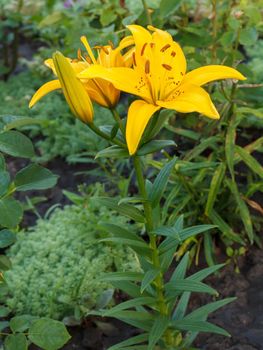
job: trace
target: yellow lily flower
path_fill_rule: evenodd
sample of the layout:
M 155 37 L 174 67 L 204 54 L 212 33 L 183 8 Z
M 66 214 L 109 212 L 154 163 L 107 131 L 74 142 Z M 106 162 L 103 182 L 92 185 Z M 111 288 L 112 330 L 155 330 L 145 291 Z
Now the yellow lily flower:
M 112 67 L 129 67 L 132 63 L 132 50 L 127 51 L 123 56 L 120 51 L 127 47 L 133 45 L 134 41 L 131 36 L 125 37 L 120 43 L 118 47 L 114 49 L 111 45 L 97 47 L 98 53 L 98 58 L 96 59 L 85 36 L 81 36 L 81 40 L 87 51 L 86 57 L 82 57 L 81 52 L 78 53 L 78 59 L 65 58 L 68 63 L 67 67 L 71 66 L 71 69 L 68 68 L 69 74 L 73 77 L 73 72 L 77 75 L 94 64 L 98 65 L 102 65 L 107 68 Z M 80 81 L 77 82 L 80 89 L 85 89 L 89 100 L 91 99 L 103 107 L 113 108 L 118 102 L 120 94 L 120 91 L 113 86 L 110 82 L 100 79 L 85 79 L 81 80 L 82 86 L 81 88 Z M 58 74 L 54 58 L 45 60 L 45 65 L 50 68 L 59 79 L 53 80 L 44 84 L 36 91 L 29 104 L 30 108 L 40 100 L 44 96 L 50 92 L 62 88 L 63 90 L 62 81 L 63 81 L 62 76 Z
M 186 74 L 186 60 L 183 52 L 178 43 L 174 42 L 171 36 L 168 32 L 149 26 L 148 27 L 149 31 L 142 27 L 137 25 L 129 25 L 128 28 L 131 32 L 135 43 L 135 52 L 132 53 L 133 61 L 133 68 L 106 68 L 100 65 L 94 65 L 83 71 L 77 76 L 81 79 L 86 78 L 101 78 L 110 82 L 118 89 L 139 96 L 143 100 L 136 100 L 130 105 L 127 118 L 126 135 L 126 140 L 130 155 L 135 153 L 147 124 L 154 113 L 162 108 L 173 109 L 181 113 L 198 112 L 212 119 L 218 119 L 219 115 L 207 92 L 201 86 L 214 80 L 231 78 L 232 79 L 245 80 L 244 76 L 236 70 L 230 67 L 219 65 L 211 65 L 198 68 Z

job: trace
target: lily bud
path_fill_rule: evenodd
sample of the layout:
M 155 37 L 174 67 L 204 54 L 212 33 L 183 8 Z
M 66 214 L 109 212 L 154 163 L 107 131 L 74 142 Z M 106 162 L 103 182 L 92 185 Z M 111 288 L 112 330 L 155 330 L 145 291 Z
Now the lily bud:
M 56 52 L 53 56 L 53 60 L 57 76 L 61 85 L 64 95 L 69 106 L 73 114 L 84 122 L 87 123 L 91 123 L 93 119 L 93 108 L 91 100 L 84 86 L 81 82 L 76 76 L 75 72 L 68 60 L 64 57 L 62 53 Z

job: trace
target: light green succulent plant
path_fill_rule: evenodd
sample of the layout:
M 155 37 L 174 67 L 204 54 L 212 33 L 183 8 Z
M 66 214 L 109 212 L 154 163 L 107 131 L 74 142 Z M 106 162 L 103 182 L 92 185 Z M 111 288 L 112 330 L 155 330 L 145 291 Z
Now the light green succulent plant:
M 98 239 L 106 234 L 99 229 L 100 222 L 104 221 L 127 225 L 124 219 L 111 213 L 108 209 L 91 204 L 87 207 L 73 205 L 60 209 L 56 208 L 49 219 L 40 219 L 32 230 L 19 233 L 17 242 L 13 245 L 8 253 L 13 266 L 5 275 L 10 291 L 10 295 L 6 302 L 8 307 L 12 309 L 16 314 L 27 314 L 50 317 L 58 320 L 73 315 L 77 319 L 93 308 L 98 307 L 98 302 L 103 303 L 111 297 L 111 284 L 96 280 L 98 276 L 107 271 L 139 271 L 139 264 L 137 258 L 131 250 L 120 245 L 113 245 L 109 243 L 98 243 Z

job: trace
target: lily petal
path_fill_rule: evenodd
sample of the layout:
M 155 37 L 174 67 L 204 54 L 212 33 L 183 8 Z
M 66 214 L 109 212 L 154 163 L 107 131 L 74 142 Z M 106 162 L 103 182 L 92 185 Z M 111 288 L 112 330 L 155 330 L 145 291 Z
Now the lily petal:
M 130 106 L 128 111 L 126 131 L 126 140 L 130 156 L 133 155 L 136 151 L 144 131 L 149 121 L 153 114 L 162 107 L 154 105 L 146 102 L 142 100 L 135 100 Z
M 147 100 L 151 100 L 151 96 L 149 90 L 146 85 L 140 87 L 140 75 L 134 70 L 130 68 L 120 67 L 108 68 L 98 65 L 93 65 L 79 74 L 78 73 L 78 78 L 83 79 L 87 79 L 100 78 L 110 82 L 118 89 L 141 97 Z
M 191 84 L 201 86 L 209 82 L 211 82 L 217 80 L 226 79 L 230 79 L 245 80 L 246 78 L 240 73 L 237 70 L 230 67 L 225 66 L 221 65 L 207 65 L 209 66 L 204 66 L 193 70 L 186 74 L 183 80 L 183 83 Z
M 152 38 L 151 34 L 143 27 L 138 25 L 127 25 L 127 28 L 131 31 L 134 41 L 136 48 L 139 51 L 141 51 L 142 47 L 147 43 L 151 42 Z
M 48 82 L 41 86 L 35 93 L 31 99 L 29 103 L 29 108 L 33 107 L 41 98 L 50 92 L 61 88 L 61 86 L 60 81 L 56 79 Z
M 157 101 L 157 104 L 162 107 L 169 109 L 173 109 L 179 112 L 184 113 L 197 112 L 203 114 L 208 117 L 212 119 L 219 119 L 220 117 L 213 103 L 210 98 L 209 94 L 202 88 L 198 86 L 188 84 L 180 86 L 180 92 L 181 92 L 180 96 L 174 98 L 168 101 Z

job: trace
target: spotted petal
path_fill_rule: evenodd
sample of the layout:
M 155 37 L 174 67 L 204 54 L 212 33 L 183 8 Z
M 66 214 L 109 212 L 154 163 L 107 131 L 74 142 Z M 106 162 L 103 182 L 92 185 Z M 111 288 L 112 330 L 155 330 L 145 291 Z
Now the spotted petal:
M 209 66 L 204 66 L 193 70 L 186 74 L 186 75 L 183 80 L 183 83 L 187 84 L 191 84 L 201 86 L 209 82 L 211 82 L 216 80 L 227 79 L 231 79 L 244 80 L 246 79 L 243 75 L 233 68 L 221 65 L 207 65 Z
M 210 98 L 209 94 L 202 88 L 198 86 L 187 84 L 188 85 L 183 85 L 179 88 L 182 92 L 181 95 L 172 99 L 168 101 L 157 101 L 157 104 L 162 107 L 169 109 L 173 109 L 179 112 L 184 113 L 197 112 L 203 114 L 208 117 L 214 119 L 219 119 L 219 115 L 213 103 Z
M 111 68 L 106 68 L 102 66 L 98 65 L 93 65 L 86 69 L 77 76 L 81 79 L 87 79 L 100 78 L 110 82 L 118 89 L 141 97 L 146 100 L 151 100 L 150 92 L 146 84 L 141 86 L 140 78 L 141 79 L 140 75 L 134 70 L 130 68 L 119 67 Z
M 153 114 L 161 108 L 160 106 L 156 106 L 152 104 L 148 104 L 147 102 L 140 100 L 135 100 L 130 106 L 128 112 L 126 131 L 126 140 L 128 148 L 130 155 L 133 155 L 136 151 L 144 131 L 149 121 Z

